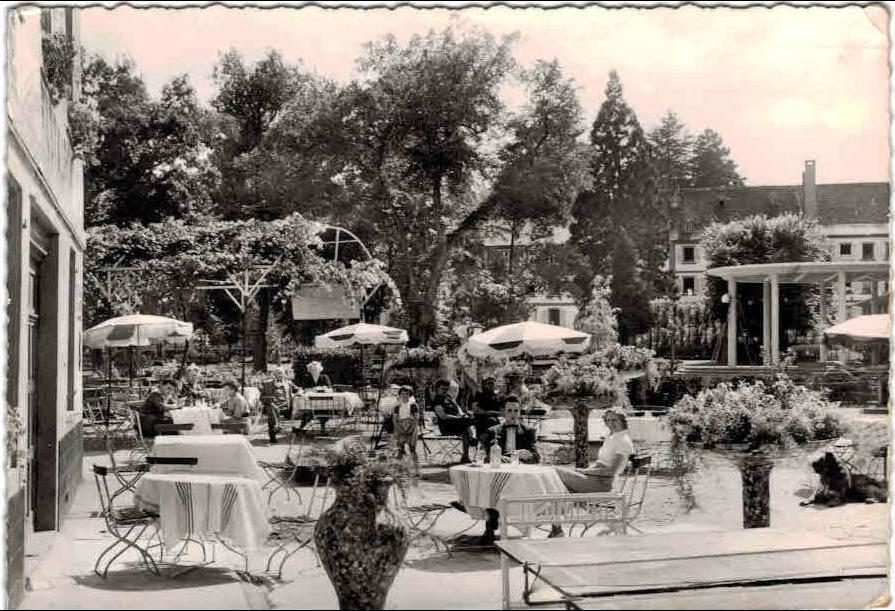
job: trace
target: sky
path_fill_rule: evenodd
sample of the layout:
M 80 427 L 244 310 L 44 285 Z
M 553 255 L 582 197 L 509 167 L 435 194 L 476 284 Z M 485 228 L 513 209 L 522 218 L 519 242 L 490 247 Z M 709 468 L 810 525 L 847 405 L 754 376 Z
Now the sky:
M 805 160 L 816 159 L 818 183 L 887 181 L 889 173 L 889 84 L 887 14 L 881 9 L 776 6 L 745 9 L 692 7 L 639 9 L 592 6 L 550 9 L 494 7 L 457 10 L 412 8 L 380 9 L 213 7 L 176 10 L 160 8 L 81 8 L 82 45 L 109 58 L 125 54 L 133 59 L 153 95 L 173 76 L 186 73 L 205 102 L 213 95 L 212 70 L 220 52 L 234 47 L 250 60 L 260 59 L 270 47 L 279 50 L 289 62 L 300 60 L 308 67 L 343 82 L 350 80 L 363 43 L 392 32 L 401 43 L 458 19 L 460 26 L 478 26 L 498 36 L 519 32 L 514 57 L 525 66 L 539 59 L 556 59 L 578 86 L 588 132 L 602 101 L 610 69 L 619 71 L 625 97 L 646 129 L 653 128 L 670 108 L 694 134 L 710 127 L 721 134 L 742 174 L 750 185 L 799 184 Z M 508 104 L 519 103 L 513 90 L 507 90 Z

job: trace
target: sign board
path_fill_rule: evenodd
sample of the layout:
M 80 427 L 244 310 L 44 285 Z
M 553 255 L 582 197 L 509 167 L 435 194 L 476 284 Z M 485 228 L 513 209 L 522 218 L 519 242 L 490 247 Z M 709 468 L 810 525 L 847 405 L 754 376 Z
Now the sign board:
M 360 305 L 342 286 L 324 285 L 307 285 L 301 287 L 292 297 L 293 320 L 360 319 Z

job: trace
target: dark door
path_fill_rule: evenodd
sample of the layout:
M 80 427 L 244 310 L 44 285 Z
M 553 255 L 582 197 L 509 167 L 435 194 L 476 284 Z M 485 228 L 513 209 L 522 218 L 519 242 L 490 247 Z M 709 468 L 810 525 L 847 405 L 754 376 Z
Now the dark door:
M 39 342 L 40 322 L 39 314 L 40 308 L 40 292 L 39 261 L 32 261 L 28 278 L 28 291 L 29 299 L 28 306 L 27 339 L 28 344 L 27 383 L 26 446 L 25 450 L 26 470 L 26 488 L 29 501 L 27 505 L 27 517 L 36 509 L 36 482 L 38 477 L 36 455 L 38 444 L 37 434 L 39 429 L 38 416 L 39 411 L 38 406 L 37 390 L 39 386 L 40 374 Z

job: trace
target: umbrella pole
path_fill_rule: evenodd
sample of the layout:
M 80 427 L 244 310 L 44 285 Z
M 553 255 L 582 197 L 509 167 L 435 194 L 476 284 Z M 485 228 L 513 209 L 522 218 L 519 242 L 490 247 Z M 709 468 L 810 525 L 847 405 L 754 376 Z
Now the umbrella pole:
M 245 365 L 246 339 L 245 310 L 241 310 L 241 387 L 245 393 Z
M 112 399 L 112 363 L 111 348 L 107 346 L 107 403 L 105 417 L 105 434 L 106 448 L 111 460 L 113 468 L 115 467 L 115 462 L 111 444 L 109 425 L 110 423 Z

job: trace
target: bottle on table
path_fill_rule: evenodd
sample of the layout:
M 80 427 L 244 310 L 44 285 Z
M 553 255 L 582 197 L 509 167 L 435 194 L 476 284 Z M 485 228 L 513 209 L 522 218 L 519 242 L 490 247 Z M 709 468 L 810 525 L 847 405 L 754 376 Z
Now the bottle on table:
M 497 467 L 501 464 L 502 460 L 502 452 L 497 440 L 496 438 L 491 445 L 489 456 L 489 462 L 492 467 Z

